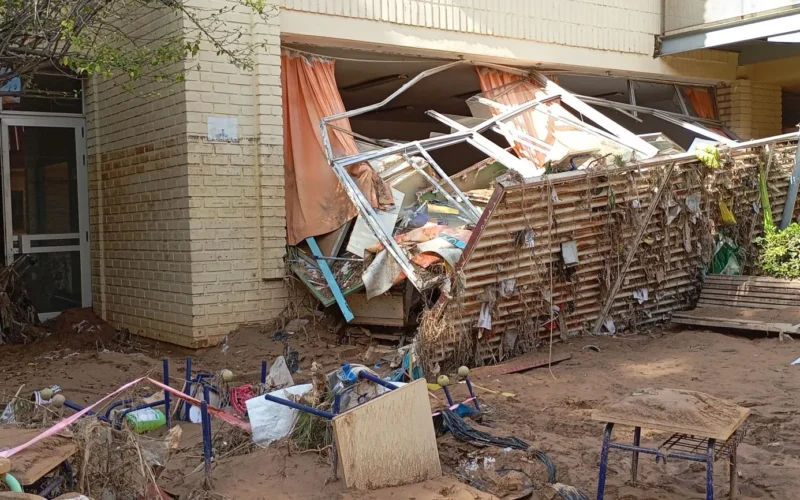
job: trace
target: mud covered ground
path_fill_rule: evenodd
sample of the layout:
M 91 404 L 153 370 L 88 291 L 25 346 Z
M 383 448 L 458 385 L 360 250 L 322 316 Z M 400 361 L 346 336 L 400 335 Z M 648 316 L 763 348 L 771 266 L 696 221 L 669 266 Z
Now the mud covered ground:
M 596 491 L 602 424 L 591 420 L 591 411 L 643 387 L 666 387 L 703 391 L 751 408 L 746 437 L 739 449 L 739 485 L 742 499 L 795 498 L 800 486 L 800 367 L 789 366 L 800 354 L 800 343 L 722 334 L 704 330 L 666 329 L 659 334 L 610 338 L 583 338 L 554 346 L 554 352 L 573 354 L 569 361 L 519 374 L 474 378 L 475 384 L 503 395 L 476 389 L 486 412 L 485 426 L 475 426 L 498 435 L 516 435 L 547 454 L 557 466 L 557 481 L 579 488 L 593 499 Z M 533 498 L 553 498 L 553 491 L 543 486 L 546 474 L 543 467 L 526 453 L 476 447 L 455 441 L 449 434 L 438 441 L 445 478 L 424 484 L 366 493 L 347 492 L 341 480 L 332 480 L 330 465 L 316 453 L 295 453 L 284 445 L 221 459 L 214 465 L 214 490 L 221 496 L 237 500 L 277 498 L 288 499 L 459 499 L 494 498 L 462 482 L 503 495 L 519 486 L 491 480 L 493 474 L 483 475 L 483 464 L 523 470 L 538 484 Z M 23 393 L 58 383 L 68 398 L 82 404 L 96 400 L 125 382 L 148 373 L 160 376 L 162 357 L 172 359 L 173 386 L 180 385 L 186 351 L 122 336 L 86 311 L 62 318 L 52 337 L 32 346 L 0 346 L 0 397 L 4 401 L 24 383 Z M 641 456 L 638 487 L 629 484 L 631 459 L 628 453 L 611 452 L 606 493 L 607 500 L 678 500 L 706 498 L 704 465 L 674 460 L 656 465 L 652 457 Z M 257 370 L 263 358 L 271 360 L 282 353 L 285 344 L 269 339 L 273 332 L 248 327 L 229 336 L 227 345 L 192 353 L 197 369 L 246 371 Z M 201 462 L 198 427 L 186 424 L 180 450 L 162 476 L 163 487 L 177 493 L 187 493 L 202 484 L 202 472 L 191 474 Z M 332 368 L 340 361 L 359 361 L 355 355 L 346 359 L 323 327 L 312 327 L 289 338 L 290 346 L 300 351 L 301 373 L 297 381 L 303 381 L 313 360 Z M 717 498 L 728 497 L 728 466 L 721 460 L 715 466 Z M 668 436 L 645 431 L 642 444 L 655 447 Z M 614 430 L 616 439 L 630 438 L 633 430 L 619 426 Z M 456 397 L 466 397 L 466 389 L 462 384 L 454 389 Z M 601 350 L 583 349 L 590 343 Z M 83 329 L 73 327 L 86 319 Z

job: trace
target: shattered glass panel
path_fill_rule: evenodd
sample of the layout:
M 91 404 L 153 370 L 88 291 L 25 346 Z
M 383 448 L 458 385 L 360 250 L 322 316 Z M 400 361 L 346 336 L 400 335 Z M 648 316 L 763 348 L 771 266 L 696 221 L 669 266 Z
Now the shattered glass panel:
M 586 124 L 562 106 L 557 100 L 529 110 L 510 120 L 498 124 L 499 131 L 506 137 L 516 154 L 550 173 L 612 165 L 629 161 L 633 153 L 631 149 L 606 137 L 601 133 L 593 131 L 591 124 Z M 488 112 L 498 114 L 510 108 L 548 95 L 532 81 L 514 83 L 474 97 L 468 103 L 474 116 L 482 116 Z

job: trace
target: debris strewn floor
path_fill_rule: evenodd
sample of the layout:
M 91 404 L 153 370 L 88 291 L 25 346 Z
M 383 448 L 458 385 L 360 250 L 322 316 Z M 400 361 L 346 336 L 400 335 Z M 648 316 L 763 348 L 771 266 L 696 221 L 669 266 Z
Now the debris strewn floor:
M 593 498 L 596 486 L 602 427 L 590 419 L 591 411 L 642 387 L 669 387 L 707 392 L 750 408 L 746 439 L 739 449 L 740 499 L 792 498 L 800 483 L 800 406 L 796 398 L 800 382 L 790 362 L 798 356 L 793 342 L 780 342 L 775 338 L 729 336 L 704 330 L 674 330 L 652 336 L 579 338 L 554 347 L 554 354 L 572 354 L 572 358 L 552 367 L 552 374 L 546 366 L 523 373 L 483 377 L 476 371 L 473 383 L 497 393 L 476 389 L 486 412 L 485 426 L 472 425 L 500 436 L 515 435 L 548 454 L 556 465 L 558 482 L 575 486 Z M 270 498 L 304 499 L 451 498 L 493 498 L 454 481 L 463 471 L 463 464 L 488 456 L 507 466 L 525 453 L 515 452 L 504 460 L 502 448 L 474 448 L 447 435 L 438 440 L 445 479 L 382 491 L 359 493 L 346 492 L 342 480 L 330 482 L 331 467 L 315 453 L 290 452 L 285 445 L 222 459 L 214 467 L 214 490 L 218 495 L 239 500 Z M 17 351 L 12 345 L 2 351 L 0 393 L 13 394 L 23 382 L 31 391 L 57 382 L 75 400 L 89 402 L 136 376 L 159 369 L 162 355 L 168 355 L 179 368 L 186 353 L 179 350 L 160 351 L 157 346 L 123 345 L 91 333 L 70 336 L 68 341 L 52 338 Z M 607 499 L 683 500 L 704 498 L 705 473 L 702 466 L 679 461 L 656 465 L 651 457 L 640 457 L 639 485 L 634 488 L 628 483 L 631 459 L 628 453 L 611 452 L 606 494 Z M 196 365 L 245 371 L 258 369 L 259 359 L 281 355 L 284 343 L 268 340 L 271 333 L 252 328 L 231 335 L 224 353 L 221 346 L 194 354 Z M 185 424 L 181 449 L 162 476 L 160 485 L 169 491 L 186 494 L 202 484 L 203 472 L 188 475 L 202 462 L 196 453 L 200 430 L 198 425 Z M 300 351 L 301 374 L 309 375 L 312 360 L 333 366 L 338 362 L 336 351 L 311 327 L 307 333 L 297 333 L 288 342 Z M 727 465 L 721 460 L 716 467 L 717 496 L 727 495 Z M 652 446 L 666 437 L 644 432 L 643 445 Z M 454 398 L 463 399 L 468 394 L 464 385 L 454 386 Z M 541 467 L 537 480 L 544 476 L 542 465 L 519 462 L 520 469 Z M 582 349 L 590 343 L 601 350 Z

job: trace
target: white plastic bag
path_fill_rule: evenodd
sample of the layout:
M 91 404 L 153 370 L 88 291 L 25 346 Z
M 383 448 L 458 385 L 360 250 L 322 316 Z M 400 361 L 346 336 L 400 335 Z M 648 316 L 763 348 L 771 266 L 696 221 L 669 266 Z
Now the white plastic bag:
M 298 417 L 298 410 L 267 400 L 261 395 L 246 401 L 248 415 L 252 429 L 253 440 L 257 445 L 265 447 L 274 442 L 289 436 Z M 293 396 L 303 396 L 312 390 L 312 384 L 302 384 L 274 391 L 268 394 L 280 398 L 289 399 Z

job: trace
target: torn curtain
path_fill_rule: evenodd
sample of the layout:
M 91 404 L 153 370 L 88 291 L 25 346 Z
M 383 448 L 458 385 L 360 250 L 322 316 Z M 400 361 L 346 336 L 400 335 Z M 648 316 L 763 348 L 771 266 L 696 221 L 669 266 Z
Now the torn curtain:
M 699 87 L 689 87 L 687 86 L 682 88 L 688 97 L 691 105 L 698 117 L 705 119 L 719 120 L 711 91 L 707 88 Z M 723 129 L 715 127 L 709 127 L 709 129 L 723 136 L 730 136 Z
M 344 112 L 345 109 L 335 81 L 333 60 L 307 57 L 294 53 L 284 52 L 281 57 L 285 176 L 285 198 L 288 244 L 294 246 L 308 237 L 322 235 L 335 230 L 357 215 L 357 211 L 326 158 L 320 127 L 322 117 Z M 376 208 L 386 208 L 394 204 L 391 189 L 367 163 L 348 166 L 348 170 L 371 205 Z M 356 154 L 358 150 L 352 136 L 329 128 L 329 139 L 335 156 Z M 344 119 L 333 124 L 350 131 L 349 120 Z
M 710 119 L 714 120 L 718 119 L 711 92 L 707 88 L 697 87 L 683 87 L 683 89 L 689 98 L 691 104 L 698 117 L 705 119 Z
M 482 92 L 485 97 L 505 106 L 514 107 L 535 99 L 546 97 L 547 94 L 538 83 L 514 74 L 498 70 L 487 68 L 476 67 Z M 575 127 L 542 112 L 531 109 L 520 114 L 509 122 L 521 131 L 547 146 L 552 146 L 559 142 L 558 136 L 560 132 L 578 132 Z M 535 165 L 543 167 L 547 160 L 547 156 L 541 148 L 535 148 L 530 145 L 530 139 L 515 138 L 512 133 L 506 133 L 505 136 L 519 158 L 530 160 Z M 570 113 L 557 102 L 544 104 L 553 115 L 571 117 Z M 490 112 L 494 115 L 500 114 L 502 110 L 492 107 Z

